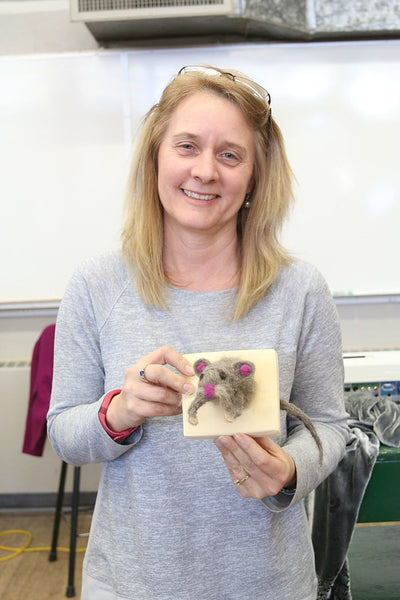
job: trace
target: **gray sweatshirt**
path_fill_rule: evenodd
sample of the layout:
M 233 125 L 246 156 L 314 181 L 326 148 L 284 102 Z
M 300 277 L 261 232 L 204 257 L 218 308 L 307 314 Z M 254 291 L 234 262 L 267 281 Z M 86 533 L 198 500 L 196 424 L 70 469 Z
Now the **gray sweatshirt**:
M 343 368 L 341 342 L 336 311 L 326 283 L 315 268 L 297 260 L 283 270 L 264 299 L 236 324 L 229 320 L 235 291 L 199 292 L 167 287 L 168 312 L 144 304 L 119 254 L 111 254 L 86 262 L 72 277 L 61 305 L 57 323 L 53 389 L 47 428 L 55 451 L 64 460 L 77 466 L 96 461 L 104 463 L 84 566 L 82 599 L 94 600 L 315 600 L 317 588 L 312 547 L 303 500 L 336 466 L 344 453 L 348 436 L 347 421 L 343 403 Z M 290 497 L 282 493 L 259 500 L 242 498 L 234 486 L 220 454 L 212 440 L 189 440 L 183 437 L 181 416 L 150 418 L 122 444 L 115 443 L 103 429 L 97 415 L 106 392 L 123 387 L 125 370 L 145 355 L 166 343 L 182 353 L 275 348 L 279 358 L 281 398 L 295 403 L 313 419 L 324 448 L 324 465 L 320 467 L 318 449 L 309 432 L 298 422 L 287 421 L 285 413 L 281 413 L 282 431 L 278 441 L 294 459 L 297 467 L 297 492 Z

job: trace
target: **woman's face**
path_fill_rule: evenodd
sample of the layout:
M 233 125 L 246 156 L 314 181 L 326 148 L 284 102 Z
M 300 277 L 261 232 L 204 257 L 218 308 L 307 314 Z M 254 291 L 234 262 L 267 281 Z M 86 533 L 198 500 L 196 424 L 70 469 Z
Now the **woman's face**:
M 238 106 L 226 99 L 211 93 L 197 93 L 182 101 L 173 113 L 159 150 L 158 159 L 158 189 L 160 200 L 164 209 L 164 224 L 177 233 L 181 231 L 206 232 L 211 234 L 236 230 L 237 214 L 244 201 L 246 193 L 251 192 L 255 152 L 254 134 Z

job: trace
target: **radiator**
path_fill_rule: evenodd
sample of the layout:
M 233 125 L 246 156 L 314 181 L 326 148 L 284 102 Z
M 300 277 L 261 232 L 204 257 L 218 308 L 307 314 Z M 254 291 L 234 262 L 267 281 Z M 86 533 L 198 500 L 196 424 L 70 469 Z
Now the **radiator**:
M 57 492 L 61 465 L 61 461 L 54 452 L 49 441 L 46 441 L 43 457 L 37 457 L 22 453 L 22 449 L 29 398 L 30 374 L 30 361 L 24 359 L 14 360 L 0 360 L 0 402 L 2 403 L 0 425 L 0 500 L 2 495 L 29 494 L 45 494 Z M 89 465 L 82 468 L 81 491 L 96 491 L 100 472 L 100 465 Z M 66 489 L 72 489 L 72 469 L 69 469 Z

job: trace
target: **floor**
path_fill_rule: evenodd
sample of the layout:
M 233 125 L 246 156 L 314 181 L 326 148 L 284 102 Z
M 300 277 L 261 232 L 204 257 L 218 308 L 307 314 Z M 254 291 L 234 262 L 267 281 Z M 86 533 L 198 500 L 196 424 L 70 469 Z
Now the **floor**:
M 391 524 L 359 524 L 355 529 L 348 555 L 350 567 L 351 584 L 353 600 L 400 600 L 400 523 Z
M 68 580 L 68 561 L 69 553 L 60 549 L 69 547 L 69 519 L 68 514 L 61 520 L 58 547 L 57 560 L 53 562 L 48 561 L 52 533 L 53 515 L 47 512 L 31 514 L 22 512 L 15 513 L 7 512 L 0 512 L 0 596 L 1 600 L 63 600 L 66 596 Z M 77 541 L 77 546 L 80 550 L 85 548 L 87 541 L 87 533 L 90 527 L 91 513 L 80 511 L 78 528 L 81 533 Z M 84 552 L 80 551 L 76 554 L 75 583 L 76 599 L 80 598 L 80 581 Z M 32 534 L 32 539 L 29 546 L 30 551 L 11 557 L 16 551 L 29 541 L 27 534 Z M 10 530 L 19 532 L 2 535 L 1 534 Z
M 0 536 L 0 600 L 63 600 L 66 596 L 68 572 L 68 552 L 59 551 L 57 562 L 49 562 L 48 558 L 52 527 L 52 513 L 36 513 L 32 514 L 0 512 L 0 534 L 8 530 L 19 530 L 30 532 L 33 537 L 28 548 L 38 550 L 22 553 L 9 559 L 27 540 L 27 535 L 19 532 Z M 349 552 L 349 559 L 353 600 L 400 600 L 400 523 L 371 525 L 363 524 L 356 527 Z M 59 547 L 68 547 L 69 539 L 68 514 L 62 521 L 60 530 Z M 81 568 L 84 553 L 79 551 L 76 561 L 75 592 L 79 600 Z M 79 531 L 85 534 L 90 526 L 91 512 L 79 512 Z M 84 535 L 77 540 L 78 548 L 84 549 L 87 539 Z

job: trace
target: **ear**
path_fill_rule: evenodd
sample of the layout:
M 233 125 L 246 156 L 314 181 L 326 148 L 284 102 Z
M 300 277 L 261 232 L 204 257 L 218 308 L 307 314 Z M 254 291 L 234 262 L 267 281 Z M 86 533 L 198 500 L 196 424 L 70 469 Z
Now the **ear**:
M 239 375 L 243 377 L 247 377 L 254 374 L 255 368 L 255 364 L 250 361 L 239 361 L 234 363 L 233 368 L 237 371 Z
M 251 196 L 255 188 L 255 183 L 254 174 L 253 174 L 248 185 L 246 192 L 249 196 Z
M 203 373 L 204 369 L 211 363 L 205 358 L 201 358 L 197 360 L 196 360 L 193 366 L 195 373 L 199 375 Z

